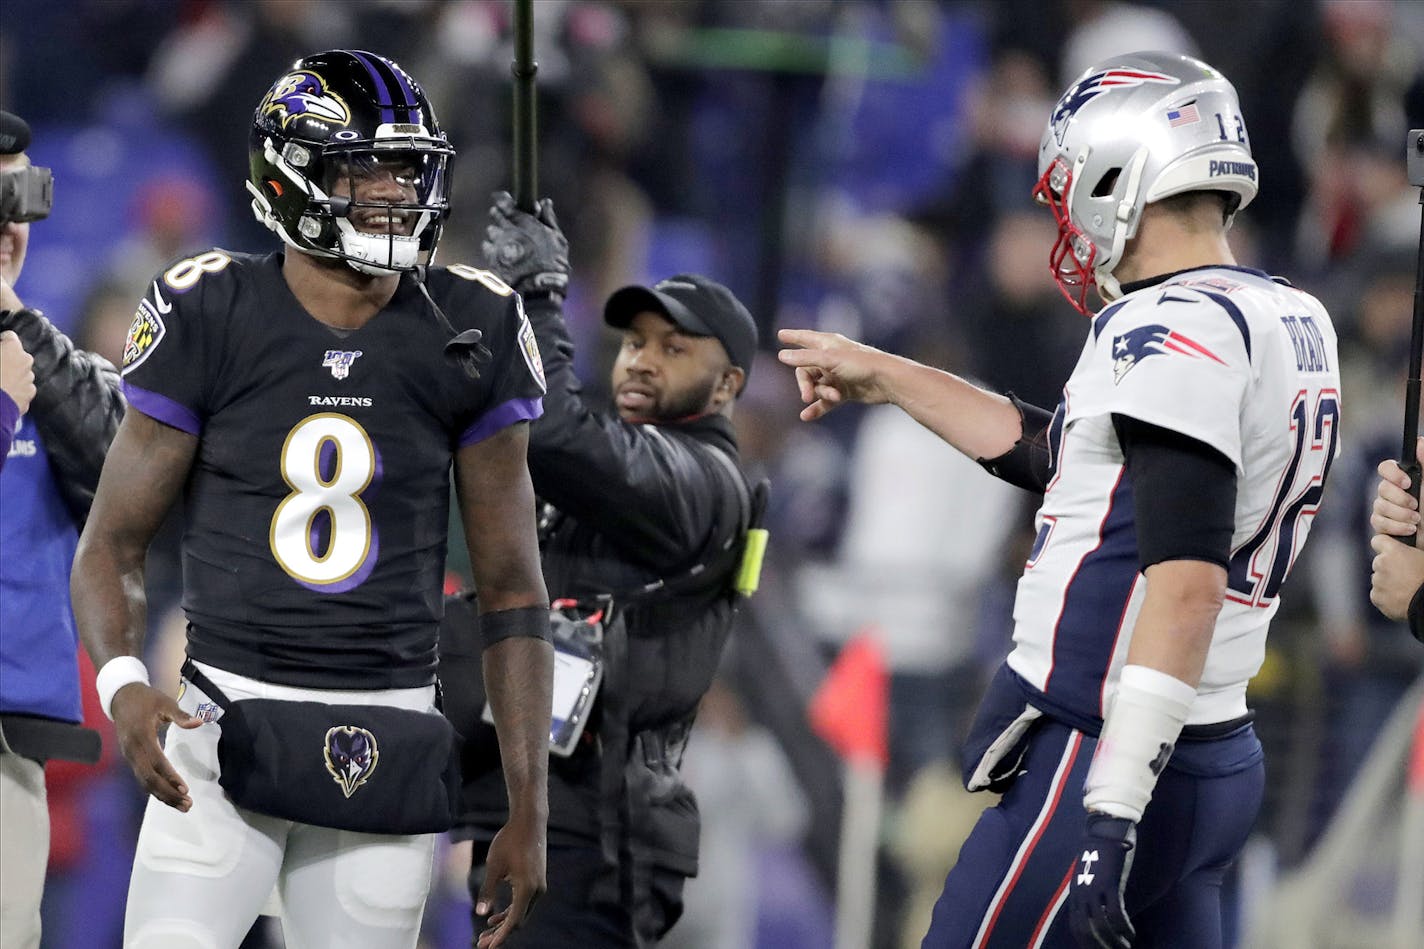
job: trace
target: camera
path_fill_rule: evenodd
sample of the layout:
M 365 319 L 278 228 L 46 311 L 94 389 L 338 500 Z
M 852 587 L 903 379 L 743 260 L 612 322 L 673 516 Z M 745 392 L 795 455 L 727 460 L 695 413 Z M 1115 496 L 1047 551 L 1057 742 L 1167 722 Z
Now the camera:
M 40 220 L 48 216 L 52 207 L 53 197 L 53 177 L 50 168 L 32 166 L 0 171 L 0 224 L 11 223 L 22 223 Z

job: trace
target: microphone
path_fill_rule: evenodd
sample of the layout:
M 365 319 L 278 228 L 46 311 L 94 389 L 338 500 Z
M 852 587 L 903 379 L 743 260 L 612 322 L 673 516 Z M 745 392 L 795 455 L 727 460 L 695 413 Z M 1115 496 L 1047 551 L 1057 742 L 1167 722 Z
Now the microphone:
M 480 375 L 478 367 L 480 363 L 493 357 L 489 349 L 481 344 L 482 332 L 476 328 L 471 328 L 458 334 L 445 343 L 443 353 L 457 362 L 471 379 L 478 379 Z
M 472 328 L 459 333 L 447 342 L 444 347 L 447 353 L 474 347 L 479 343 L 482 337 L 482 330 Z

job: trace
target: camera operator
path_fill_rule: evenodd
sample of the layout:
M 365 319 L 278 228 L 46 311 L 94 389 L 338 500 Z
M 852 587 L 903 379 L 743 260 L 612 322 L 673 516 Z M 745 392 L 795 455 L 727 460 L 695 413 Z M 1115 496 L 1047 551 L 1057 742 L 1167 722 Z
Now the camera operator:
M 49 759 L 95 762 L 100 750 L 99 734 L 78 725 L 82 718 L 75 623 L 69 601 L 69 575 L 77 540 L 95 491 L 107 449 L 124 411 L 117 371 L 101 357 L 75 349 L 71 341 L 36 310 L 26 308 L 13 289 L 23 267 L 31 223 L 48 216 L 53 194 L 50 169 L 32 166 L 25 154 L 31 135 L 28 125 L 15 114 L 0 111 L 0 369 L 7 398 L 0 395 L 0 430 L 11 430 L 0 482 L 0 663 L 0 789 L 0 927 L 7 948 L 34 949 L 40 941 L 40 908 L 49 849 L 49 826 L 43 764 Z M 21 412 L 8 416 L 11 401 Z

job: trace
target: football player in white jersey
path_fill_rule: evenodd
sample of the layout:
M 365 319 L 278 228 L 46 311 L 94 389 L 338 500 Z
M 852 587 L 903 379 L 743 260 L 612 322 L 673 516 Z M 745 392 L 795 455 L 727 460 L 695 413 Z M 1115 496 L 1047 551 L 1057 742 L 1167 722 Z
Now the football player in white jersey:
M 1175 949 L 1212 949 L 1222 944 L 1219 885 L 1255 820 L 1264 782 L 1262 755 L 1246 703 L 1246 685 L 1259 667 L 1281 586 L 1309 531 L 1339 440 L 1340 396 L 1335 331 L 1322 305 L 1283 280 L 1237 265 L 1226 239 L 1232 216 L 1257 193 L 1258 175 L 1235 90 L 1207 64 L 1175 54 L 1141 53 L 1114 57 L 1087 70 L 1059 99 L 1042 138 L 1035 197 L 1052 211 L 1060 231 L 1049 265 L 1071 304 L 1092 319 L 1080 358 L 1053 413 L 975 386 L 950 374 L 822 332 L 783 330 L 781 361 L 795 367 L 806 420 L 817 419 L 845 401 L 892 402 L 999 477 L 1042 494 L 1035 542 L 1016 597 L 1014 648 L 990 687 L 966 747 L 965 784 L 1002 792 L 1001 802 L 984 812 L 950 873 L 924 943 L 925 947 L 998 947 L 1171 945 Z M 1106 306 L 1090 315 L 1086 295 L 1095 288 Z

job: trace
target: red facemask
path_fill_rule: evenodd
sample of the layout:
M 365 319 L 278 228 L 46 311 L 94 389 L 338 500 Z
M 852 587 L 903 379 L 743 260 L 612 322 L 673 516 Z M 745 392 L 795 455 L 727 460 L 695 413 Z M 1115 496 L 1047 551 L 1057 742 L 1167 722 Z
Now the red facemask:
M 1033 191 L 1033 198 L 1050 209 L 1058 226 L 1059 236 L 1050 254 L 1050 267 L 1058 287 L 1073 307 L 1086 317 L 1094 314 L 1087 304 L 1087 294 L 1096 284 L 1093 268 L 1098 248 L 1071 222 L 1064 198 L 1072 188 L 1072 171 L 1062 159 L 1055 159 L 1037 183 Z

